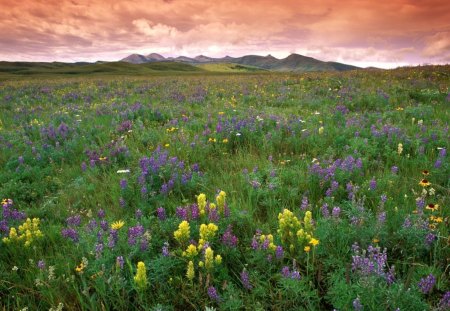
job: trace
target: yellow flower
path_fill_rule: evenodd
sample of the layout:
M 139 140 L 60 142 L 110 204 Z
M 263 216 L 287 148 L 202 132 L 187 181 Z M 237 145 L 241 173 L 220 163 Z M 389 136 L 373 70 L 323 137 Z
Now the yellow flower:
M 178 231 L 177 229 L 174 233 L 174 237 L 178 242 L 182 244 L 188 240 L 190 236 L 190 227 L 189 223 L 185 220 L 179 224 Z
M 311 246 L 305 246 L 304 249 L 305 252 L 309 252 L 311 248 L 309 247 Z
M 100 157 L 99 160 L 102 161 L 106 161 L 107 159 L 107 157 Z
M 221 255 L 216 255 L 215 259 L 215 263 L 217 264 L 221 264 L 222 263 L 222 259 Z
M 214 238 L 215 235 L 218 230 L 218 226 L 213 223 L 211 223 L 207 225 L 205 224 L 201 224 L 200 229 L 200 239 L 202 239 L 206 241 L 209 241 Z
M 198 195 L 197 200 L 198 208 L 199 206 L 200 215 L 204 215 L 205 214 L 206 200 L 206 195 L 202 193 Z
M 196 245 L 190 244 L 186 250 L 187 251 L 183 252 L 183 256 L 186 257 L 191 258 L 195 257 L 198 253 Z
M 121 229 L 124 225 L 125 224 L 124 221 L 120 220 L 121 221 L 117 221 L 111 224 L 111 228 L 115 230 L 117 230 Z
M 214 264 L 214 251 L 210 248 L 212 247 L 207 247 L 205 251 L 205 268 L 208 270 L 212 269 Z
M 138 288 L 143 289 L 147 286 L 148 280 L 147 282 L 146 268 L 144 262 L 140 261 L 137 265 L 137 271 L 135 276 L 134 277 L 134 281 Z
M 226 144 L 227 142 L 228 144 L 228 139 L 226 138 L 222 140 L 222 143 Z
M 428 176 L 429 175 L 429 171 L 427 170 L 423 170 L 422 173 L 424 176 Z
M 164 146 L 165 148 L 169 148 L 170 146 L 169 142 L 168 144 L 167 142 Z
M 81 274 L 81 272 L 82 274 L 85 267 L 83 263 L 80 263 L 80 265 L 78 265 L 75 269 L 76 272 Z
M 225 206 L 226 200 L 226 193 L 224 191 L 220 191 L 220 192 L 216 198 L 216 201 L 220 211 L 223 212 Z
M 314 238 L 313 238 L 309 241 L 309 245 L 310 244 L 314 246 L 318 245 L 319 244 L 319 240 Z
M 224 113 L 226 112 L 221 111 L 217 114 L 222 115 L 226 114 Z
M 438 210 L 439 206 L 438 204 L 433 204 L 431 203 L 427 205 L 426 208 L 428 210 L 434 211 Z
M 319 134 L 322 135 L 324 131 L 324 127 L 322 126 L 321 126 L 318 131 Z
M 425 187 L 429 186 L 432 184 L 426 179 L 422 179 L 419 183 L 420 186 Z
M 379 239 L 378 238 L 374 238 L 373 241 L 373 243 L 379 243 Z
M 192 281 L 193 280 L 195 276 L 195 272 L 194 265 L 192 261 L 189 261 L 187 270 L 186 275 L 188 279 Z

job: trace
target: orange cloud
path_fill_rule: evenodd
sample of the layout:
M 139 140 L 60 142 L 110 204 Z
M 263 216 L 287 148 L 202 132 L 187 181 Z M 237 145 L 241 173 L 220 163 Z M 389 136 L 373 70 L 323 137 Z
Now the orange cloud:
M 312 2 L 293 0 L 230 0 L 226 1 L 190 0 L 117 1 L 95 0 L 49 0 L 25 1 L 1 0 L 0 5 L 0 60 L 75 61 L 117 60 L 131 53 L 145 53 L 158 52 L 170 56 L 184 54 L 188 56 L 203 54 L 214 56 L 253 54 L 271 54 L 281 58 L 295 52 L 327 60 L 333 60 L 357 64 L 380 64 L 387 67 L 399 65 L 449 61 L 450 2 L 445 0 L 380 0 L 376 2 L 365 0 L 319 0 Z

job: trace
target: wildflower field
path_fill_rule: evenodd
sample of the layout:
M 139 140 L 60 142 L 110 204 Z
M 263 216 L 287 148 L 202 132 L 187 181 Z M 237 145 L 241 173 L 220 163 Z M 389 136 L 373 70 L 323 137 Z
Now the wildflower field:
M 0 81 L 0 195 L 2 210 L 0 217 L 0 310 L 8 310 L 314 310 L 450 310 L 450 240 L 449 236 L 450 194 L 449 128 L 450 114 L 450 66 L 426 66 L 385 71 L 364 70 L 335 73 L 279 74 L 274 73 L 161 75 L 157 76 L 89 76 L 30 78 Z

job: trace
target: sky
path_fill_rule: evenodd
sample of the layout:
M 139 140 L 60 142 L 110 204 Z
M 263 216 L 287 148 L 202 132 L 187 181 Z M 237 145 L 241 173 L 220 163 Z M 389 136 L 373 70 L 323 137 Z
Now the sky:
M 111 0 L 0 0 L 0 61 L 61 61 L 65 62 L 88 61 L 117 61 L 133 53 L 142 54 L 159 53 L 167 57 L 183 55 L 193 57 L 201 54 L 213 57 L 255 55 L 272 55 L 280 59 L 295 53 L 327 61 L 337 61 L 364 67 L 373 66 L 388 68 L 410 65 L 450 63 L 450 1 L 446 0 L 308 0 L 137 0 L 131 1 Z

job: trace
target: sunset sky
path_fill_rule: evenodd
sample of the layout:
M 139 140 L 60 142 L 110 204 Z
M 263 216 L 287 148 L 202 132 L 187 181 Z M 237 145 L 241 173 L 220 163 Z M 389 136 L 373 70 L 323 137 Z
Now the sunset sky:
M 216 57 L 252 54 L 263 55 L 271 54 L 280 58 L 296 53 L 328 61 L 337 61 L 360 66 L 376 66 L 385 68 L 430 63 L 450 63 L 450 0 L 380 0 L 376 1 L 354 0 L 309 0 L 149 0 L 122 1 L 96 0 L 52 0 L 32 1 L 0 0 L 0 60 L 15 61 L 56 61 L 73 62 L 77 61 L 118 60 L 132 53 L 147 54 L 155 52 L 167 56 L 196 56 L 200 54 Z

